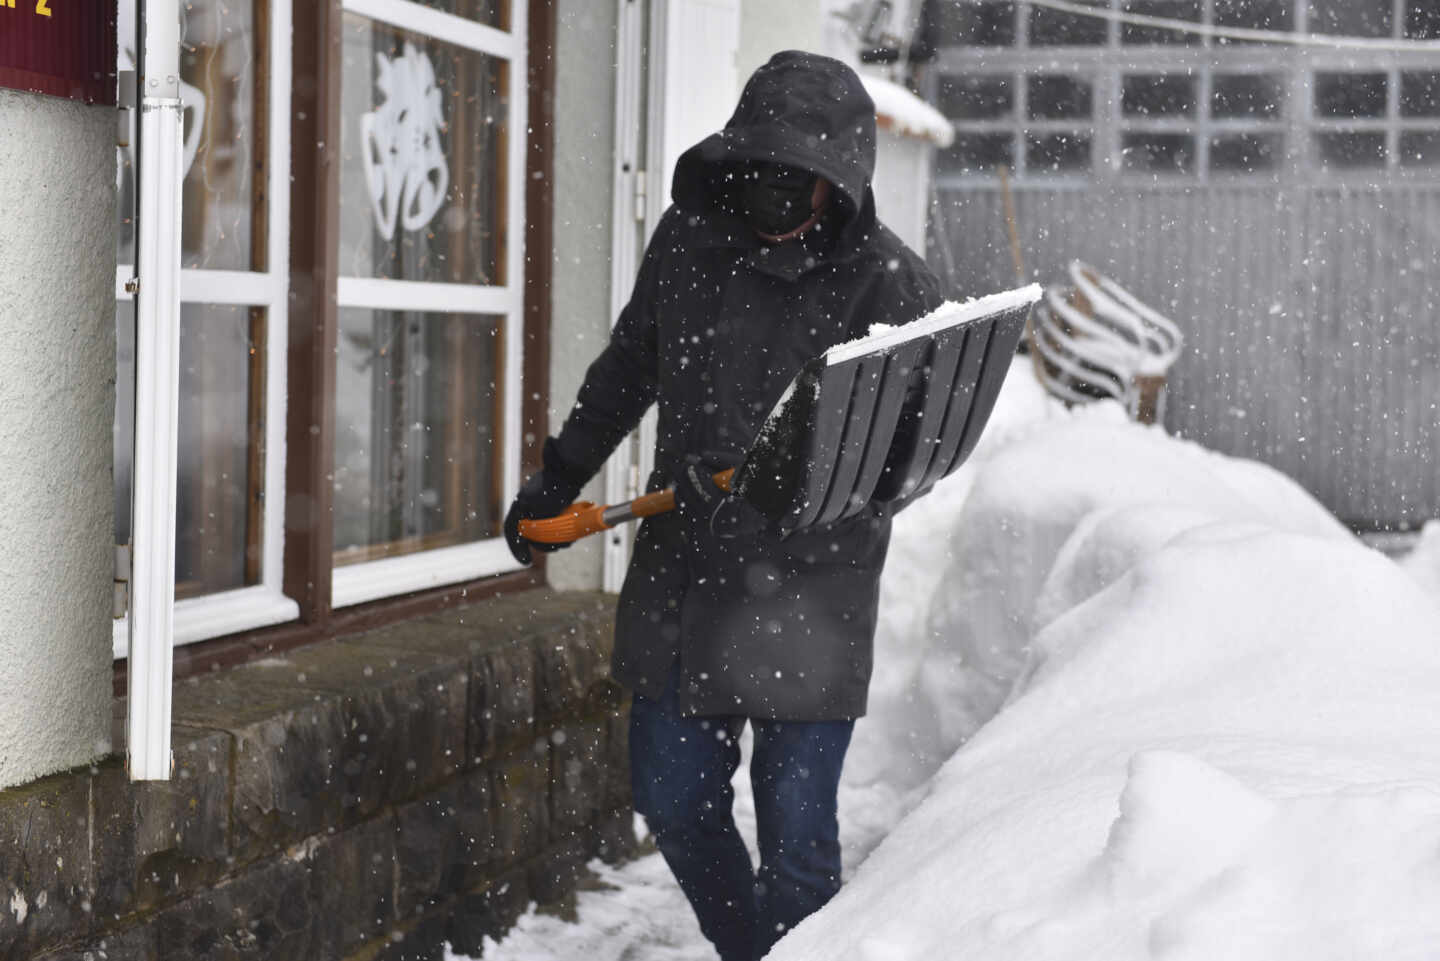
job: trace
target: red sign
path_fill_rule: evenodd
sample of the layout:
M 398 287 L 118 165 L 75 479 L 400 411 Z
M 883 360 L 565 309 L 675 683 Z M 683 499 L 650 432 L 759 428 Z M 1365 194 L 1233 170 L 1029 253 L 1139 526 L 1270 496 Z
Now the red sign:
M 99 104 L 114 105 L 116 92 L 116 0 L 0 0 L 0 86 Z

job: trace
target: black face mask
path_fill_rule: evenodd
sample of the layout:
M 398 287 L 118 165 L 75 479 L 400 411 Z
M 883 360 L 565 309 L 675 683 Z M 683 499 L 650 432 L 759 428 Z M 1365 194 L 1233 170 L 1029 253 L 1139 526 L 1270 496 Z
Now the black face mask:
M 741 172 L 741 203 L 744 217 L 750 227 L 760 233 L 776 236 L 788 233 L 803 225 L 814 213 L 811 203 L 818 176 L 812 172 L 775 163 L 757 163 L 746 166 Z

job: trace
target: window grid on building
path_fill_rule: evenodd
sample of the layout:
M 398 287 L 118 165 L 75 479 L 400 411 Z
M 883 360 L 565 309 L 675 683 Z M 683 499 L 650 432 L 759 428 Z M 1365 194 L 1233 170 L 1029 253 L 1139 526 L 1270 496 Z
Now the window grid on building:
M 179 645 L 295 619 L 299 605 L 283 591 L 285 423 L 290 156 L 291 0 L 251 0 L 236 4 L 210 1 L 186 4 L 181 32 L 182 99 L 186 107 L 182 215 L 180 422 L 174 643 Z M 117 408 L 116 425 L 117 543 L 128 544 L 134 389 L 134 222 L 123 212 L 117 225 Z M 134 147 L 117 152 L 117 182 L 124 211 L 134 190 Z M 137 53 L 132 22 L 122 22 L 117 38 L 121 66 L 133 67 Z M 112 625 L 115 657 L 128 655 L 128 620 L 122 617 Z
M 400 208 L 382 216 L 376 163 L 357 179 L 349 156 L 342 158 L 342 253 L 337 292 L 342 338 L 340 384 L 350 392 L 335 399 L 337 409 L 365 403 L 368 422 L 337 430 L 333 604 L 336 608 L 518 569 L 501 536 L 499 514 L 518 488 L 521 444 L 526 96 L 526 4 L 490 0 L 342 0 L 347 45 L 367 29 L 376 37 L 376 56 L 389 62 L 372 81 L 344 86 L 342 102 L 373 111 L 377 128 L 398 93 L 378 88 L 384 76 L 416 85 L 416 71 L 440 89 L 434 134 L 436 156 L 420 159 L 426 185 L 447 170 L 431 209 L 411 218 L 426 194 L 411 187 L 423 174 L 397 175 L 389 190 L 404 190 Z M 361 111 L 344 107 L 342 140 L 366 141 L 351 153 L 367 154 L 377 133 L 358 131 Z M 495 129 L 493 151 L 464 158 L 461 127 L 485 140 L 485 129 Z M 348 212 L 367 183 L 375 208 L 376 233 L 366 216 L 352 220 Z M 351 339 L 391 336 L 401 361 L 370 345 L 344 353 Z M 466 185 L 493 196 L 479 217 L 460 202 Z M 466 75 L 474 82 L 491 69 L 494 81 L 485 91 L 455 99 Z M 413 109 L 397 112 L 389 124 L 412 122 L 425 103 L 421 79 Z M 486 235 L 477 242 L 435 240 L 440 235 Z M 471 464 L 457 474 L 457 451 L 468 451 Z M 457 247 L 466 247 L 468 270 L 455 266 Z M 393 129 L 403 148 L 415 129 Z M 374 370 L 371 389 L 360 383 L 366 364 Z
M 466 476 L 481 511 L 452 489 L 405 491 L 414 511 L 461 519 L 446 531 L 403 538 L 403 557 L 379 543 L 356 563 L 338 551 L 322 565 L 333 592 L 320 605 L 306 595 L 310 617 L 328 617 L 331 609 L 518 570 L 500 534 L 499 513 L 514 495 L 520 476 L 526 217 L 527 5 L 509 0 L 333 0 L 334 18 L 342 26 L 371 25 L 400 39 L 363 52 L 373 74 L 359 90 L 341 90 L 358 108 L 341 126 L 394 100 L 389 121 L 389 151 L 374 151 L 351 196 L 394 245 L 374 244 L 387 257 L 410 236 L 441 235 L 447 255 L 465 246 L 465 272 L 401 252 L 397 271 L 385 260 L 340 269 L 317 299 L 338 306 L 337 326 L 372 316 L 430 353 L 399 355 L 375 381 L 393 380 L 396 406 L 380 473 L 417 446 L 405 432 L 444 434 L 445 452 L 409 458 L 408 468 L 431 477 L 466 473 L 452 464 L 457 445 L 472 455 Z M 287 487 L 287 457 L 321 431 L 323 414 L 297 429 L 288 410 L 305 409 L 310 383 L 288 384 L 291 218 L 292 0 L 197 0 L 184 8 L 181 55 L 186 138 L 181 286 L 181 444 L 174 643 L 182 645 L 293 622 L 300 616 L 305 558 L 286 549 L 286 493 L 305 505 L 321 500 L 313 483 Z M 133 147 L 116 155 L 121 212 L 117 224 L 117 544 L 128 544 L 133 371 L 134 223 L 128 212 L 134 162 Z M 476 229 L 455 205 L 424 194 L 437 173 L 420 175 L 406 109 L 435 101 L 443 102 L 442 149 L 467 129 L 485 150 L 464 152 L 447 176 L 483 199 L 488 220 Z M 410 46 L 439 45 L 467 62 L 462 74 L 428 73 Z M 301 221 L 343 252 L 343 238 L 316 226 L 326 221 L 300 199 Z M 118 618 L 113 631 L 116 658 L 128 655 L 128 621 Z M 398 415 L 443 408 L 437 424 L 412 424 Z M 134 64 L 134 37 L 121 30 L 121 66 Z M 417 385 L 409 375 L 432 360 L 438 373 Z M 324 137 L 312 149 L 327 160 L 335 153 Z M 462 438 L 454 420 L 483 427 Z M 458 76 L 471 82 L 470 96 L 457 97 Z M 331 412 L 348 399 L 330 395 L 325 402 Z M 387 89 L 371 81 L 388 72 Z M 382 180 L 390 195 L 375 197 Z
M 1386 176 L 1429 182 L 1440 179 L 1440 55 L 1422 50 L 1359 51 L 1245 42 L 1079 15 L 1005 0 L 970 0 L 960 4 L 940 3 L 940 45 L 935 68 L 925 76 L 925 92 L 955 124 L 956 143 L 936 159 L 939 183 L 954 186 L 994 182 L 1002 165 L 1016 180 L 1056 185 L 1088 183 L 1097 178 L 1182 184 L 1215 180 L 1339 181 Z M 1429 0 L 1093 0 L 1098 9 L 1184 20 L 1209 26 L 1338 34 L 1405 41 L 1440 39 L 1440 17 Z

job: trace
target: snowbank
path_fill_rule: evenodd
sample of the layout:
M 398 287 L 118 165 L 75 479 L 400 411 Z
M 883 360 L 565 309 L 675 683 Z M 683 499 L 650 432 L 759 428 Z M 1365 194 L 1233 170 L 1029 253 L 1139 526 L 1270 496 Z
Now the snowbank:
M 1401 561 L 1402 568 L 1435 599 L 1440 603 L 1440 521 L 1430 521 L 1423 528 L 1418 543 L 1409 555 Z
M 1410 573 L 1355 541 L 1301 489 L 1268 468 L 1214 454 L 1130 423 L 1108 405 L 1067 415 L 1034 394 L 1030 378 L 1017 369 L 971 467 L 899 520 L 885 585 L 870 716 L 858 726 L 841 805 L 890 790 L 892 812 L 919 805 L 877 846 L 831 905 L 791 933 L 770 956 L 777 961 L 894 961 L 927 958 L 1225 959 L 1432 958 L 1440 954 L 1440 705 L 1440 605 L 1419 586 L 1426 572 L 1440 571 L 1440 536 L 1430 535 L 1412 560 Z M 850 864 L 884 833 L 878 825 L 850 854 Z

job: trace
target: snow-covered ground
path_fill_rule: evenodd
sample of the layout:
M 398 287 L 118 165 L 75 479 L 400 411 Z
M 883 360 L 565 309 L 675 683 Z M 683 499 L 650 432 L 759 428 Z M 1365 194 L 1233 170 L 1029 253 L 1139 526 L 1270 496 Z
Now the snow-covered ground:
M 885 578 L 870 715 L 858 724 L 840 796 L 847 884 L 834 903 L 789 934 L 770 956 L 777 961 L 904 961 L 937 957 L 1080 959 L 1433 959 L 1440 953 L 1440 643 L 1440 524 L 1399 565 L 1362 546 L 1290 480 L 1259 464 L 1226 458 L 1129 422 L 1109 404 L 1069 413 L 1044 398 L 1028 371 L 1017 366 L 972 462 L 898 519 Z M 603 889 L 581 893 L 578 925 L 531 913 L 484 957 L 512 961 L 711 961 L 713 956 L 657 854 L 617 869 L 596 864 Z M 753 835 L 753 815 L 744 773 L 737 777 L 739 821 Z

